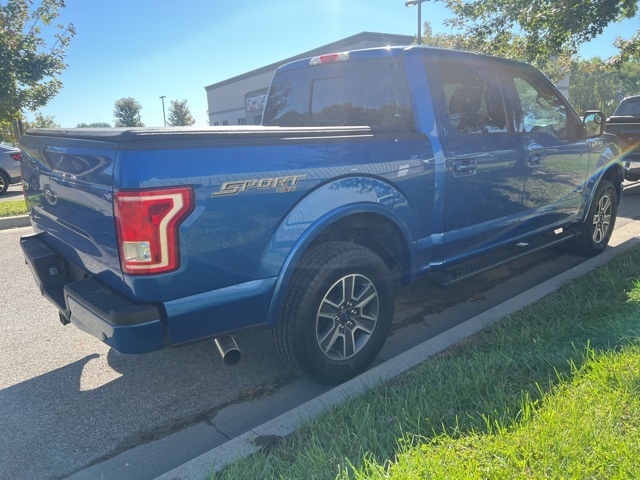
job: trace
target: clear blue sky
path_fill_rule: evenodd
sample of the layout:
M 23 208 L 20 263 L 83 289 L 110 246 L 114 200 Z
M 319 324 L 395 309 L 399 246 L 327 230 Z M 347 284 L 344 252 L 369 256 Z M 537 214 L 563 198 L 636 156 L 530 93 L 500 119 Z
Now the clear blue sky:
M 260 1 L 182 0 L 178 1 L 156 0 L 67 0 L 59 22 L 74 22 L 77 32 L 69 48 L 67 59 L 68 68 L 61 78 L 65 88 L 41 112 L 55 117 L 55 121 L 65 127 L 74 127 L 79 123 L 107 122 L 113 125 L 113 104 L 121 97 L 133 97 L 142 104 L 141 117 L 146 126 L 161 126 L 163 122 L 160 96 L 165 95 L 167 108 L 169 100 L 186 100 L 199 126 L 207 125 L 207 98 L 203 87 L 364 31 L 411 35 L 417 34 L 417 9 L 404 7 L 404 0 L 278 0 Z M 616 36 L 630 37 L 638 26 L 632 21 L 608 29 L 597 41 L 582 49 L 582 57 L 589 58 L 596 55 L 606 57 L 615 53 L 612 44 Z M 422 20 L 431 22 L 435 32 L 446 32 L 441 22 L 449 16 L 443 3 L 423 3 Z

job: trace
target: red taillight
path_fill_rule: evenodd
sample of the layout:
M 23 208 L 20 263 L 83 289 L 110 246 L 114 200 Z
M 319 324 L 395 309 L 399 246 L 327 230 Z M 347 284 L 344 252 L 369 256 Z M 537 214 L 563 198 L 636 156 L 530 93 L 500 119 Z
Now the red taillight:
M 179 246 L 178 229 L 180 224 L 193 209 L 192 189 L 186 187 L 166 189 L 116 192 L 114 206 L 115 222 L 122 269 L 127 274 L 140 275 L 173 271 L 179 268 Z
M 9 154 L 11 158 L 16 161 L 20 161 L 21 157 L 21 153 L 19 152 L 17 153 L 15 153 Z
M 329 63 L 342 62 L 350 60 L 350 54 L 347 52 L 343 53 L 323 55 L 311 58 L 310 65 L 315 65 Z

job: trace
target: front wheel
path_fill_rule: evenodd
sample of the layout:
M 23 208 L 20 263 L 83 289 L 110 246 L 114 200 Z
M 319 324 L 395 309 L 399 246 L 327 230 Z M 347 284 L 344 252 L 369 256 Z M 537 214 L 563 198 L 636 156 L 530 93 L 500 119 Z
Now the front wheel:
M 618 195 L 612 183 L 606 180 L 601 180 L 596 191 L 584 222 L 580 226 L 581 234 L 576 240 L 575 249 L 578 253 L 586 255 L 595 255 L 602 252 L 606 247 L 610 239 L 614 228 L 617 215 Z
M 346 242 L 329 242 L 313 248 L 303 256 L 290 281 L 281 318 L 273 333 L 274 342 L 281 357 L 290 367 L 300 374 L 326 384 L 340 383 L 358 374 L 370 364 L 382 348 L 391 326 L 394 308 L 394 292 L 391 274 L 385 264 L 372 250 Z
M 6 192 L 9 187 L 9 178 L 3 173 L 5 172 L 0 171 L 0 195 L 2 195 Z

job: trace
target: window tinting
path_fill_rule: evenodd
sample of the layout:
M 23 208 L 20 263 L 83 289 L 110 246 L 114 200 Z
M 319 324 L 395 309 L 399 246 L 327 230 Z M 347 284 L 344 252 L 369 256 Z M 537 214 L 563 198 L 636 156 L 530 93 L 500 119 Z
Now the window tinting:
M 355 60 L 320 65 L 283 72 L 277 75 L 272 84 L 264 114 L 264 124 L 275 126 L 364 126 L 410 130 L 414 130 L 413 115 L 410 104 L 407 82 L 403 65 L 399 59 L 388 59 Z
M 627 116 L 627 115 L 632 116 L 636 116 L 640 115 L 640 98 L 635 99 L 627 100 L 625 102 L 621 103 L 615 113 L 616 115 Z
M 456 131 L 467 134 L 497 133 L 508 132 L 507 119 L 503 100 L 495 76 L 491 70 L 472 63 L 467 63 L 456 61 L 442 61 L 437 64 L 437 69 L 443 89 L 447 120 L 451 127 Z
M 560 140 L 564 140 L 567 133 L 568 118 L 566 105 L 558 95 L 547 85 L 528 78 L 521 78 L 515 77 L 513 80 L 519 101 L 519 108 L 516 108 L 516 124 L 519 132 L 532 133 L 538 132 L 550 135 Z

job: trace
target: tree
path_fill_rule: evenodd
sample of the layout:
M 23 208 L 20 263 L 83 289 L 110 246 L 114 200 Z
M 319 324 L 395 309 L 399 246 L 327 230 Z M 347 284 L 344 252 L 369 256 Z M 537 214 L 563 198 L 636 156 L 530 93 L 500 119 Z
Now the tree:
M 35 115 L 35 122 L 23 121 L 23 128 L 27 129 L 28 128 L 60 128 L 60 125 L 56 123 L 53 116 L 45 116 L 39 112 Z
M 181 102 L 176 100 L 172 100 L 169 108 L 168 121 L 169 125 L 174 126 L 190 126 L 195 124 L 195 120 L 190 111 L 187 105 L 187 101 L 186 99 Z
M 430 23 L 425 21 L 422 43 L 426 45 L 443 48 L 462 50 L 527 61 L 542 70 L 551 78 L 556 81 L 566 77 L 571 61 L 570 55 L 563 51 L 550 58 L 545 57 L 537 58 L 523 58 L 517 45 L 521 44 L 521 38 L 511 32 L 504 32 L 493 39 L 489 40 L 483 37 L 470 35 L 466 33 L 442 33 L 434 34 Z
M 35 119 L 33 122 L 24 120 L 20 120 L 17 122 L 8 121 L 0 122 L 0 141 L 15 144 L 19 142 L 20 133 L 18 130 L 24 131 L 25 129 L 34 128 L 60 128 L 60 125 L 55 122 L 55 118 L 52 116 L 46 116 L 39 112 L 35 114 Z
M 59 15 L 60 10 L 65 7 L 64 0 L 40 0 L 38 7 L 33 7 L 33 0 L 9 0 L 0 5 L 0 87 L 0 123 L 16 123 L 24 110 L 32 111 L 44 106 L 57 94 L 62 86 L 59 76 L 67 67 L 64 61 L 71 38 L 76 34 L 73 24 L 61 25 L 52 23 Z
M 622 97 L 640 92 L 640 61 L 627 61 L 615 69 L 605 68 L 603 60 L 597 56 L 589 60 L 583 60 L 575 63 L 571 69 L 569 98 L 578 112 L 582 112 L 591 109 L 601 109 L 605 114 L 611 115 Z
M 122 98 L 115 102 L 114 107 L 115 127 L 142 127 L 145 125 L 141 122 L 140 113 L 142 106 L 136 100 L 130 97 Z
M 422 44 L 435 47 L 462 50 L 473 51 L 473 47 L 468 42 L 468 38 L 460 34 L 448 34 L 444 33 L 434 34 L 432 26 L 429 22 L 424 22 L 423 26 L 424 30 L 422 37 Z
M 444 0 L 456 17 L 444 22 L 458 33 L 468 37 L 468 42 L 477 44 L 485 51 L 506 57 L 519 59 L 535 65 L 557 79 L 566 73 L 570 65 L 577 57 L 579 47 L 600 35 L 605 27 L 618 21 L 635 18 L 638 13 L 638 0 L 568 0 L 561 2 L 554 0 L 541 0 L 533 2 L 529 0 Z M 637 57 L 640 52 L 640 37 L 637 33 L 631 40 L 618 39 L 616 43 L 620 53 L 610 62 L 617 65 Z M 552 71 L 553 65 L 561 67 Z
M 632 59 L 640 59 L 640 29 L 632 39 L 627 39 L 617 38 L 614 44 L 619 49 L 619 54 L 611 59 L 609 59 L 609 65 L 618 66 L 622 63 L 625 63 Z
M 18 140 L 19 136 L 17 129 L 17 123 L 10 120 L 6 120 L 4 121 L 0 121 L 0 143 L 16 144 Z
M 108 123 L 104 122 L 96 122 L 92 123 L 82 123 L 78 124 L 76 128 L 109 128 L 112 126 Z

